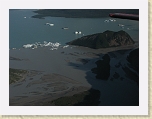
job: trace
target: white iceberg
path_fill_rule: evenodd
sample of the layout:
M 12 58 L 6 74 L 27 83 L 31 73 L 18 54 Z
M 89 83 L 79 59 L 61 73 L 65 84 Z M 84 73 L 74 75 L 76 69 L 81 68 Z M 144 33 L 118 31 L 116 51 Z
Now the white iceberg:
M 76 32 L 75 30 L 75 34 L 78 34 L 77 30 Z
M 46 23 L 46 25 L 53 26 L 55 25 L 51 23 Z
M 62 47 L 65 48 L 69 47 L 69 45 L 68 45 L 64 46 Z
M 78 34 L 81 34 L 81 31 L 79 31 Z
M 44 41 L 42 44 L 39 42 L 34 43 L 36 44 L 29 44 L 23 45 L 23 48 L 30 48 L 34 49 L 38 47 L 43 47 L 50 46 L 51 48 L 55 48 L 55 49 L 59 47 L 61 44 L 57 42 L 56 43 L 48 42 Z

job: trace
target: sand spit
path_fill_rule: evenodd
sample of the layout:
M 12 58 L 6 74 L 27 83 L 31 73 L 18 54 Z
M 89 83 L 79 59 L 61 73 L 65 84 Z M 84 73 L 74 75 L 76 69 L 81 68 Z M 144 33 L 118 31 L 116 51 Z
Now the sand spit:
M 30 49 L 10 50 L 10 57 L 13 57 L 9 61 L 10 68 L 27 70 L 29 72 L 26 77 L 24 81 L 15 83 L 9 85 L 9 97 L 10 105 L 43 105 L 43 102 L 51 101 L 61 97 L 72 95 L 88 90 L 92 88 L 100 91 L 100 105 L 108 106 L 131 105 L 138 105 L 139 97 L 139 88 L 135 81 L 131 80 L 126 73 L 122 68 L 126 66 L 130 69 L 130 68 L 127 64 L 126 58 L 128 53 L 136 46 L 117 47 L 111 48 L 103 48 L 98 50 L 82 47 L 78 47 L 70 46 L 66 48 L 60 47 L 56 50 L 51 51 L 49 47 L 42 47 L 34 49 Z M 107 53 L 108 53 L 110 57 L 110 75 L 109 79 L 105 81 L 103 80 L 96 79 L 95 74 L 91 73 L 91 69 L 96 67 L 95 62 L 102 58 L 102 56 Z M 20 59 L 29 59 L 27 60 L 18 60 Z M 53 105 L 52 103 L 48 105 Z

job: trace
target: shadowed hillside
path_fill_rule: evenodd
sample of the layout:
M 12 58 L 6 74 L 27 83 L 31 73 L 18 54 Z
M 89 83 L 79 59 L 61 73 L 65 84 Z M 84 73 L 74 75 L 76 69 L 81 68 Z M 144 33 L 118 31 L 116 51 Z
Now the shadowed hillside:
M 82 37 L 67 43 L 69 45 L 74 45 L 87 47 L 95 49 L 104 48 L 112 47 L 121 46 L 133 45 L 135 43 L 132 39 L 129 34 L 128 34 L 124 31 L 122 30 L 117 32 L 106 30 L 108 31 L 102 32 L 104 33 L 99 33 L 95 34 Z

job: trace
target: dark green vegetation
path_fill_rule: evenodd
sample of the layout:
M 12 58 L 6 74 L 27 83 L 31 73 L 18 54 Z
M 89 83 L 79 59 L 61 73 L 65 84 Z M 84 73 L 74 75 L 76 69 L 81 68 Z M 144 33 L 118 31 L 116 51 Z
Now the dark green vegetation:
M 16 82 L 22 79 L 23 78 L 25 77 L 23 75 L 27 73 L 27 71 L 25 70 L 15 69 L 9 68 L 9 84 L 15 83 Z
M 102 32 L 104 33 L 99 33 L 95 34 L 82 37 L 67 43 L 69 45 L 74 45 L 87 47 L 95 49 L 104 48 L 113 47 L 122 46 L 133 45 L 135 43 L 129 35 L 129 33 L 128 35 L 125 31 L 121 30 L 117 32 L 106 30 L 108 31 Z
M 42 19 L 42 18 L 50 16 L 55 17 L 60 17 L 75 18 L 97 18 L 108 17 L 109 15 L 109 13 L 126 13 L 135 14 L 139 14 L 139 10 L 137 9 L 42 9 L 34 11 L 34 12 L 38 14 L 31 17 L 35 18 L 39 18 Z
M 97 67 L 90 70 L 97 75 L 96 76 L 97 79 L 108 80 L 108 79 L 110 75 L 110 63 L 109 65 L 110 61 L 110 58 L 108 54 L 106 54 L 101 58 L 104 60 L 98 60 L 96 63 Z
M 100 92 L 99 90 L 91 89 L 90 90 L 82 92 L 78 94 L 74 94 L 73 96 L 62 97 L 50 102 L 49 101 L 47 105 L 49 105 L 49 103 L 52 103 L 57 106 L 97 106 L 100 102 L 99 100 L 100 96 Z

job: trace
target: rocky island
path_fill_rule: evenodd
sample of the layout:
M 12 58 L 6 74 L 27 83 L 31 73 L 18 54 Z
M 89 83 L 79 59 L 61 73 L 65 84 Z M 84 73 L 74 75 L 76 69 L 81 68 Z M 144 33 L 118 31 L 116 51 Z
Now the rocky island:
M 110 58 L 108 54 L 105 54 L 102 58 L 102 60 L 100 60 L 96 61 L 96 63 L 97 67 L 92 69 L 91 68 L 92 73 L 95 73 L 96 75 L 96 77 L 97 79 L 108 80 L 108 79 L 110 75 L 110 63 L 109 65 L 110 61 Z
M 104 33 L 99 33 L 91 35 L 85 36 L 82 37 L 67 43 L 68 45 L 72 45 L 81 46 L 87 47 L 95 49 L 104 48 L 115 47 L 120 46 L 124 46 L 133 45 L 135 43 L 128 33 L 124 32 L 126 31 L 121 30 L 117 32 L 106 30 L 108 31 L 102 32 Z

